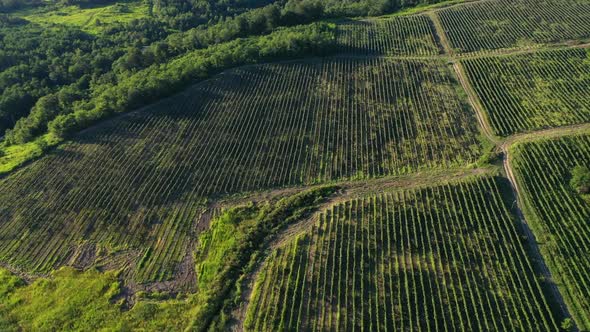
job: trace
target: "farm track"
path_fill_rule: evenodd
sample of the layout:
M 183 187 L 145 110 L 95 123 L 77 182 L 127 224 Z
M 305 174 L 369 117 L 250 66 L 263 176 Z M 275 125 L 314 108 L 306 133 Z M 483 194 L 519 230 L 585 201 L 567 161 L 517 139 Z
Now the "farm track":
M 447 37 L 441 22 L 435 12 L 436 11 L 432 11 L 427 13 L 432 22 L 434 26 L 435 33 L 437 40 L 443 48 L 444 53 L 448 56 L 452 56 L 454 52 Z
M 509 180 L 513 195 L 515 199 L 514 209 L 529 246 L 532 255 L 537 267 L 545 278 L 545 283 L 549 285 L 549 289 L 554 300 L 558 305 L 563 317 L 571 317 L 570 313 L 561 293 L 558 288 L 542 256 L 535 236 L 528 225 L 520 207 L 520 193 L 517 182 L 510 164 L 510 156 L 507 148 L 502 144 L 503 157 L 502 160 L 507 179 Z M 578 331 L 577 326 L 574 331 Z

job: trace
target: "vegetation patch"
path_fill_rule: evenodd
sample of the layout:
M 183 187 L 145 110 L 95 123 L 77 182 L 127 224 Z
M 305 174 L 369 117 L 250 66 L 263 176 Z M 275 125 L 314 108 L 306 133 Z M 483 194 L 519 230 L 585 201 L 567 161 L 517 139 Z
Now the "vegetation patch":
M 586 166 L 577 165 L 573 168 L 572 173 L 572 177 L 570 181 L 570 185 L 580 194 L 585 195 L 590 194 L 590 169 Z
M 140 299 L 131 310 L 121 310 L 125 300 L 122 296 L 122 285 L 115 271 L 103 273 L 93 270 L 83 272 L 67 267 L 52 272 L 47 278 L 40 278 L 28 285 L 5 270 L 0 269 L 0 327 L 4 331 L 16 331 L 25 330 L 29 331 L 100 330 L 128 330 L 139 329 L 143 330 L 182 329 L 187 323 L 194 307 L 191 303 L 192 299 L 172 299 L 164 301 L 155 301 L 147 299 Z
M 30 10 L 16 13 L 16 15 L 39 25 L 51 28 L 52 25 L 68 25 L 77 27 L 87 32 L 96 34 L 116 23 L 126 23 L 132 20 L 143 18 L 148 16 L 149 12 L 149 5 L 141 0 L 140 2 L 120 2 L 110 5 L 101 7 L 85 8 L 78 5 L 68 6 L 61 7 L 57 9 L 49 11 Z

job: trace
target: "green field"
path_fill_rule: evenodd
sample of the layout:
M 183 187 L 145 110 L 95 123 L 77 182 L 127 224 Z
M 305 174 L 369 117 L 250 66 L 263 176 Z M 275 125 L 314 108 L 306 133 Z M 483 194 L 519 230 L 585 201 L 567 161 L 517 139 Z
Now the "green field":
M 452 48 L 456 53 L 464 53 L 486 51 L 508 48 L 529 47 L 541 44 L 590 39 L 590 3 L 585 0 L 493 0 L 470 3 L 440 10 L 437 14 L 443 26 Z
M 487 113 L 496 134 L 504 136 L 520 132 L 560 126 L 584 123 L 590 121 L 590 84 L 590 49 L 564 49 L 560 50 L 492 57 L 479 57 L 461 61 L 476 92 Z
M 131 310 L 124 310 L 125 304 L 123 285 L 116 271 L 101 273 L 93 269 L 84 272 L 69 268 L 63 268 L 53 272 L 48 278 L 40 278 L 30 284 L 0 268 L 0 330 L 5 331 L 94 331 L 102 329 L 113 331 L 119 331 L 133 329 L 155 331 L 165 329 L 179 330 L 188 324 L 196 306 L 193 299 L 184 297 L 164 299 L 145 297 L 139 298 Z
M 509 210 L 509 201 L 501 194 L 507 190 L 505 181 L 486 177 L 463 182 L 419 189 L 373 195 L 342 202 L 322 212 L 310 231 L 270 255 L 254 286 L 245 322 L 245 329 L 258 331 L 295 330 L 323 331 L 328 330 L 464 331 L 486 330 L 513 331 L 548 331 L 557 329 L 556 319 L 544 294 L 522 240 L 520 227 Z
M 581 329 L 586 330 L 590 329 L 590 281 L 588 277 L 590 270 L 590 250 L 588 246 L 590 211 L 590 199 L 579 194 L 569 183 L 576 165 L 590 167 L 590 136 L 582 135 L 555 139 L 543 140 L 519 145 L 514 148 L 514 168 L 524 203 L 525 216 L 532 226 L 535 234 L 542 247 L 542 251 L 552 273 L 571 308 Z
M 148 5 L 143 2 L 121 2 L 110 5 L 99 7 L 92 7 L 86 8 L 75 5 L 62 7 L 56 10 L 46 12 L 35 10 L 28 10 L 17 13 L 17 16 L 21 17 L 31 22 L 39 24 L 42 26 L 50 27 L 53 25 L 67 25 L 77 27 L 87 32 L 93 33 L 97 33 L 107 28 L 114 23 L 125 23 L 135 19 L 139 19 L 148 16 Z

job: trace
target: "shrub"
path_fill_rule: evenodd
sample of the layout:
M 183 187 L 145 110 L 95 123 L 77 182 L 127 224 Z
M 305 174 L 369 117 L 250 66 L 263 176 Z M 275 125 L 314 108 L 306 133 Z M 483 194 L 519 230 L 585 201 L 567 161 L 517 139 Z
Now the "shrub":
M 580 194 L 590 194 L 590 171 L 589 167 L 577 165 L 572 171 L 572 177 L 570 181 L 570 185 Z

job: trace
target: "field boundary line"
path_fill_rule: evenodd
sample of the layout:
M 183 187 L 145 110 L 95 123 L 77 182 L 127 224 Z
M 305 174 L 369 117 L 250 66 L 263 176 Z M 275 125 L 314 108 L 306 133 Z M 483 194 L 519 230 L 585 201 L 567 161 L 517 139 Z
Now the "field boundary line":
M 432 11 L 426 14 L 430 19 L 432 23 L 434 28 L 437 41 L 442 48 L 444 54 L 451 56 L 453 56 L 454 52 L 448 39 L 446 33 L 442 24 L 436 12 Z
M 545 283 L 550 287 L 548 287 L 553 299 L 561 311 L 562 317 L 569 317 L 575 322 L 574 316 L 570 314 L 569 308 L 550 271 L 541 252 L 536 238 L 525 218 L 521 208 L 521 194 L 511 166 L 511 157 L 509 153 L 509 148 L 504 143 L 501 147 L 503 154 L 502 163 L 514 197 L 514 209 L 522 231 L 526 237 L 526 241 L 529 245 L 530 253 L 535 261 L 537 267 L 545 279 Z M 574 331 L 579 331 L 576 323 L 574 323 Z
M 473 88 L 460 62 L 453 59 L 453 67 L 459 81 L 463 89 L 467 95 L 469 103 L 474 110 L 482 132 L 493 144 L 498 145 L 500 141 L 498 139 L 494 134 L 493 130 L 491 126 L 486 112 L 477 94 Z
M 504 48 L 482 51 L 462 53 L 458 54 L 456 58 L 463 59 L 472 59 L 494 57 L 506 57 L 514 55 L 536 53 L 546 51 L 554 51 L 572 49 L 579 49 L 590 48 L 590 42 L 586 42 L 586 40 L 567 40 L 565 41 L 534 45 L 537 47 L 526 47 Z
M 553 138 L 557 138 L 572 135 L 590 133 L 590 123 L 581 123 L 583 124 L 578 124 L 558 127 L 538 130 L 533 131 L 524 133 L 520 133 L 509 136 L 505 138 L 502 145 L 502 149 L 506 148 L 507 149 L 513 145 L 519 143 L 525 142 L 529 142 L 546 139 Z

